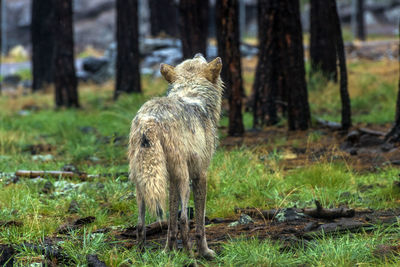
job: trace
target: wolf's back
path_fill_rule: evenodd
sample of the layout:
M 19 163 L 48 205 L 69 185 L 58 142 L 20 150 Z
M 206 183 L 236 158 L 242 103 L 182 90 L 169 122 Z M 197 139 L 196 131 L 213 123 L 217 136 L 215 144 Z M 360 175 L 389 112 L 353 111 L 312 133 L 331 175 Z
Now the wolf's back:
M 167 177 L 166 159 L 161 142 L 161 133 L 156 121 L 148 118 L 141 118 L 140 114 L 133 122 L 130 136 L 129 145 L 130 176 L 136 184 L 137 197 L 142 198 L 144 201 L 150 212 L 161 217 L 165 206 L 166 195 Z

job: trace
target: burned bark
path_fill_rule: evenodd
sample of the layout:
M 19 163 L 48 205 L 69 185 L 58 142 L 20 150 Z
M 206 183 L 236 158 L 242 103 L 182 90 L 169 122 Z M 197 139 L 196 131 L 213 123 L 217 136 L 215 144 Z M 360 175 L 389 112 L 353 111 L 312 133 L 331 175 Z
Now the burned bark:
M 238 7 L 238 0 L 217 0 L 216 3 L 217 16 L 216 17 L 218 49 L 218 53 L 223 62 L 223 66 L 221 76 L 225 84 L 225 93 L 229 100 L 229 125 L 228 134 L 231 136 L 241 136 L 244 132 L 244 128 L 242 116 L 242 107 L 243 85 L 241 71 L 240 38 L 239 27 L 238 22 L 239 18 Z
M 395 120 L 394 124 L 392 128 L 386 136 L 385 139 L 387 142 L 391 142 L 395 143 L 396 142 L 400 142 L 400 20 L 399 22 L 399 48 L 398 53 L 399 71 L 398 90 L 397 100 L 396 103 Z
M 282 92 L 282 75 L 281 68 L 278 68 L 280 59 L 278 41 L 279 36 L 278 5 L 278 1 L 258 1 L 258 18 L 259 57 L 253 87 L 253 127 L 256 128 L 266 124 L 271 125 L 278 123 L 277 109 L 277 105 L 276 101 L 278 97 L 278 92 Z
M 163 34 L 173 37 L 178 37 L 178 12 L 176 4 L 173 0 L 149 0 L 150 18 L 151 36 L 157 36 Z
M 337 10 L 336 2 L 335 0 L 331 0 L 331 15 L 333 16 L 334 26 L 335 24 L 336 48 L 338 57 L 340 73 L 340 93 L 342 108 L 341 115 L 341 119 L 342 129 L 346 131 L 350 128 L 352 124 L 351 119 L 351 110 L 350 97 L 348 91 L 347 70 L 346 63 L 346 59 L 343 40 L 342 36 L 342 32 L 339 18 Z
M 196 53 L 201 53 L 206 56 L 207 41 L 208 35 L 208 24 L 209 4 L 208 0 L 196 1 L 198 0 L 179 0 L 179 14 L 180 18 L 179 22 L 180 36 L 182 44 L 182 49 L 183 59 L 192 58 Z
M 116 74 L 116 86 L 114 96 L 116 100 L 121 93 L 140 93 L 141 89 L 139 63 L 140 59 L 139 46 L 138 17 L 138 0 L 117 0 L 117 37 L 116 35 L 117 43 L 117 51 Z
M 54 20 L 54 15 L 53 0 L 32 0 L 31 19 L 31 31 L 32 53 L 32 71 L 33 77 L 32 90 L 35 91 L 42 89 L 53 82 L 53 74 L 54 66 L 53 68 L 54 44 L 55 43 L 53 30 Z
M 279 1 L 281 6 L 283 20 L 282 21 L 282 26 L 284 30 L 281 39 L 281 45 L 282 65 L 284 77 L 284 82 L 287 93 L 288 107 L 288 118 L 289 130 L 306 130 L 309 126 L 311 120 L 308 99 L 307 87 L 305 77 L 304 57 L 302 29 L 300 17 L 300 9 L 298 0 L 294 1 L 284 0 L 286 1 Z
M 79 107 L 76 72 L 75 68 L 74 53 L 73 22 L 73 14 L 72 1 L 54 0 L 53 2 L 54 6 L 55 22 L 53 26 L 54 34 L 54 66 L 55 101 L 57 107 Z
M 357 39 L 364 41 L 366 38 L 366 33 L 364 17 L 364 0 L 356 0 L 356 35 Z
M 287 111 L 289 126 L 289 130 L 295 130 L 299 129 L 304 130 L 308 128 L 310 123 L 310 114 L 304 64 L 304 56 L 299 1 L 286 1 L 273 0 L 271 1 L 259 1 L 259 23 L 260 53 L 253 90 L 254 100 L 253 106 L 254 126 L 256 127 L 265 124 L 273 124 L 277 122 L 277 104 L 282 102 L 281 108 L 282 112 Z
M 337 81 L 337 58 L 335 38 L 335 28 L 333 18 L 330 7 L 332 0 L 326 0 L 322 1 L 318 0 L 310 0 L 310 53 L 311 73 L 315 73 L 321 71 L 326 78 L 330 80 Z

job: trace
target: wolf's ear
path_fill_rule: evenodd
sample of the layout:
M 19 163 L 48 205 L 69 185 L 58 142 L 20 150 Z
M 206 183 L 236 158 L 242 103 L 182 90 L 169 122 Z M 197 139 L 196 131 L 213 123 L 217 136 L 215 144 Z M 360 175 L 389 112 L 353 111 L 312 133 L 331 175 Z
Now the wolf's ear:
M 162 63 L 160 67 L 160 71 L 162 75 L 168 83 L 174 83 L 177 77 L 175 76 L 177 76 L 173 66 L 166 64 Z
M 222 61 L 220 57 L 218 57 L 216 58 L 210 62 L 205 70 L 205 75 L 206 79 L 213 83 L 215 83 L 217 80 L 220 74 L 222 67 Z

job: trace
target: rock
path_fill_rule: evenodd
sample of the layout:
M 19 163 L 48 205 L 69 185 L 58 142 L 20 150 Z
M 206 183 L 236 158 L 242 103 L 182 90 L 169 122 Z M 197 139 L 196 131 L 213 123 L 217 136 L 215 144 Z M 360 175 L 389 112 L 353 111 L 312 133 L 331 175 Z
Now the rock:
M 86 260 L 87 258 L 88 267 L 107 267 L 107 265 L 103 262 L 99 260 L 97 255 L 95 254 L 90 254 L 92 255 L 87 255 Z
M 3 79 L 2 83 L 6 86 L 17 87 L 21 81 L 21 77 L 17 74 L 9 74 L 11 75 L 6 75 Z
M 360 132 L 356 130 L 355 130 L 351 131 L 351 132 L 347 134 L 346 139 L 348 141 L 353 144 L 357 143 L 359 141 L 360 137 Z
M 292 221 L 298 220 L 303 218 L 306 216 L 302 213 L 298 212 L 297 213 L 295 208 L 284 208 L 286 209 L 281 209 L 275 217 L 279 222 L 283 222 Z
M 46 181 L 46 182 L 43 187 L 41 191 L 42 193 L 47 194 L 48 194 L 53 191 L 55 187 L 54 186 L 50 181 Z
M 359 154 L 358 153 L 357 149 L 353 148 L 352 147 L 349 151 L 349 154 L 354 156 L 355 155 Z
M 82 62 L 82 67 L 84 71 L 91 73 L 95 73 L 99 71 L 103 68 L 107 66 L 109 64 L 109 60 L 105 58 L 85 57 Z
M 181 48 L 181 42 L 179 39 L 169 38 L 142 38 L 139 43 L 139 48 L 142 55 L 147 55 L 152 53 L 153 51 L 162 49 L 167 48 L 175 47 L 176 48 Z
M 0 244 L 0 264 L 1 266 L 12 267 L 14 262 L 14 257 L 16 253 L 16 252 L 12 246 L 10 245 Z
M 243 213 L 242 213 L 239 218 L 238 221 L 233 222 L 228 225 L 230 227 L 234 227 L 240 225 L 245 225 L 254 223 L 253 219 L 248 215 Z
M 160 59 L 156 64 L 165 63 L 171 65 L 176 65 L 182 58 L 182 53 L 180 48 L 174 47 L 168 47 L 170 48 L 166 48 L 154 51 L 152 54 L 153 57 Z
M 71 164 L 68 164 L 64 165 L 61 169 L 62 171 L 73 172 L 79 172 L 76 166 Z
M 47 155 L 34 155 L 32 156 L 32 160 L 37 161 L 50 161 L 54 159 L 54 156 L 50 154 L 45 154 Z

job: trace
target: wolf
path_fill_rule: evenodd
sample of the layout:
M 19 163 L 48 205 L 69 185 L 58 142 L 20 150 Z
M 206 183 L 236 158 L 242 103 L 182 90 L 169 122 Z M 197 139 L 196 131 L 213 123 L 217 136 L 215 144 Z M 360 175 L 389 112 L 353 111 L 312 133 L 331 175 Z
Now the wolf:
M 223 83 L 220 77 L 222 62 L 219 57 L 208 63 L 201 54 L 196 54 L 193 59 L 186 60 L 175 67 L 161 63 L 160 72 L 169 84 L 169 89 L 167 96 L 155 98 L 147 102 L 142 106 L 133 120 L 131 126 L 128 151 L 130 174 L 130 179 L 136 184 L 136 194 L 138 209 L 137 237 L 142 247 L 145 240 L 145 211 L 147 206 L 149 211 L 161 218 L 163 217 L 167 195 L 167 187 L 169 187 L 169 217 L 166 250 L 176 249 L 177 243 L 178 222 L 184 249 L 191 253 L 187 210 L 190 193 L 190 184 L 192 185 L 195 207 L 196 228 L 195 233 L 198 254 L 206 258 L 214 258 L 215 252 L 208 248 L 205 233 L 205 214 L 207 179 L 207 170 L 218 142 L 217 131 L 217 125 L 220 117 L 223 88 Z M 178 214 L 179 204 L 182 209 L 178 221 Z

